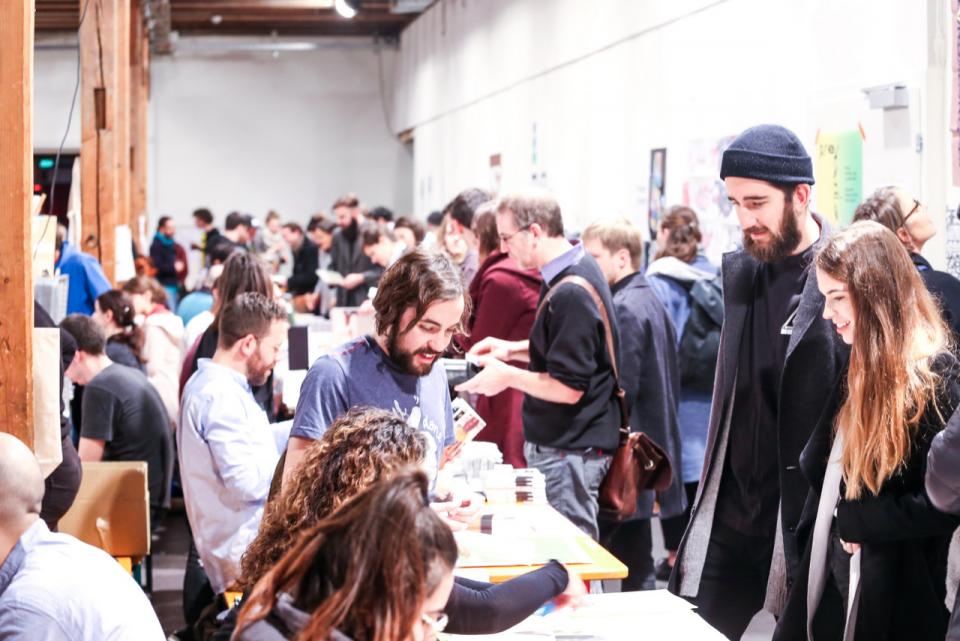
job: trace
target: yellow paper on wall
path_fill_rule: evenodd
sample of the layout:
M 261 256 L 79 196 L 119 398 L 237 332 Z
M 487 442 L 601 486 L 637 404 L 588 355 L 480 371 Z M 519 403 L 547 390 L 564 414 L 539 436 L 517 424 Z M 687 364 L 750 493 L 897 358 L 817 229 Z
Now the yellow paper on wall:
M 835 224 L 846 225 L 851 222 L 856 208 L 862 199 L 862 175 L 863 171 L 862 152 L 863 137 L 858 129 L 840 132 L 828 132 L 822 131 L 817 135 L 815 164 L 816 196 L 816 211 Z

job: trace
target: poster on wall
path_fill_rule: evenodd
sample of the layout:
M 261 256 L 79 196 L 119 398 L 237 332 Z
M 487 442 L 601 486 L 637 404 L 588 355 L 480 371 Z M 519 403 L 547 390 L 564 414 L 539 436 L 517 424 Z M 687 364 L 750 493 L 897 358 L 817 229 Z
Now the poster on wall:
M 946 211 L 946 250 L 947 272 L 956 278 L 960 278 L 960 220 L 956 211 L 948 207 Z
M 818 131 L 815 144 L 816 152 L 814 175 L 816 181 L 815 190 L 816 211 L 834 223 L 844 226 L 850 223 L 856 208 L 863 196 L 863 134 L 861 128 L 844 131 Z
M 683 204 L 693 209 L 699 218 L 703 242 L 704 253 L 715 264 L 719 264 L 722 255 L 739 247 L 741 237 L 739 224 L 732 206 L 727 197 L 723 181 L 719 177 L 719 172 L 722 154 L 736 137 L 732 135 L 718 138 L 692 140 L 687 147 L 687 178 L 683 186 Z
M 651 149 L 648 201 L 648 221 L 651 238 L 655 237 L 666 204 L 665 195 L 666 148 Z
M 531 132 L 531 172 L 530 181 L 532 185 L 544 189 L 548 189 L 547 174 L 543 161 L 542 146 L 543 135 L 542 134 L 542 127 L 538 128 L 538 123 L 533 121 Z
M 500 153 L 499 153 L 489 155 L 489 187 L 493 194 L 499 194 L 502 182 L 502 158 Z
M 954 186 L 960 186 L 960 0 L 951 0 L 951 14 L 953 18 L 951 32 L 951 92 L 951 145 L 952 173 Z

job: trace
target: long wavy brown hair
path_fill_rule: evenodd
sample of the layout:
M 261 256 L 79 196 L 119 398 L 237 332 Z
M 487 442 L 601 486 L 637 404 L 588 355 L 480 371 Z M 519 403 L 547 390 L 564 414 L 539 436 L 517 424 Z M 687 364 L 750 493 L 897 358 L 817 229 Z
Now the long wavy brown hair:
M 348 501 L 331 516 L 319 522 L 299 540 L 257 584 L 238 616 L 237 632 L 268 615 L 281 594 L 289 594 L 297 608 L 311 615 L 306 627 L 297 635 L 297 639 L 328 639 L 334 629 L 357 641 L 397 641 L 409 638 L 414 626 L 418 624 L 423 602 L 453 569 L 457 558 L 457 548 L 451 530 L 428 505 L 428 477 L 421 470 L 409 469 L 375 484 Z
M 842 460 L 847 500 L 855 500 L 868 491 L 876 496 L 885 481 L 895 474 L 910 455 L 912 437 L 923 415 L 931 405 L 938 411 L 937 398 L 941 384 L 940 377 L 933 369 L 934 360 L 949 351 L 948 333 L 936 304 L 928 292 L 908 254 L 894 233 L 878 223 L 865 221 L 856 223 L 825 241 L 816 256 L 816 266 L 830 276 L 845 284 L 854 310 L 854 334 L 847 380 L 847 394 L 836 420 L 836 428 L 844 437 Z
M 240 587 L 248 590 L 266 574 L 295 542 L 299 534 L 315 525 L 318 521 L 329 516 L 346 501 L 382 478 L 388 477 L 405 466 L 422 462 L 426 449 L 422 433 L 391 412 L 373 408 L 356 407 L 336 420 L 320 439 L 312 443 L 307 450 L 299 472 L 291 479 L 292 484 L 265 508 L 258 535 L 242 557 Z

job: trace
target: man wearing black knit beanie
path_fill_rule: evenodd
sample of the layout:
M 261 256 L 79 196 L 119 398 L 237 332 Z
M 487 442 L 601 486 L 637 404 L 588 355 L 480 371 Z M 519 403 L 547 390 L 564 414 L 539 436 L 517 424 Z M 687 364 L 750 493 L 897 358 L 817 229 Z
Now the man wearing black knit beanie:
M 828 232 L 826 221 L 810 211 L 811 186 L 814 182 L 811 159 L 795 134 L 779 125 L 760 125 L 744 131 L 723 154 L 720 172 L 743 232 L 743 250 L 725 254 L 722 267 L 725 311 L 703 477 L 671 581 L 671 589 L 698 605 L 698 613 L 730 639 L 739 639 L 756 612 L 764 608 L 778 615 L 796 575 L 806 533 L 797 530 L 809 486 L 799 467 L 800 454 L 819 421 L 834 422 L 835 398 L 849 353 L 829 322 L 821 317 L 824 300 L 817 287 L 815 270 L 810 267 L 817 244 Z

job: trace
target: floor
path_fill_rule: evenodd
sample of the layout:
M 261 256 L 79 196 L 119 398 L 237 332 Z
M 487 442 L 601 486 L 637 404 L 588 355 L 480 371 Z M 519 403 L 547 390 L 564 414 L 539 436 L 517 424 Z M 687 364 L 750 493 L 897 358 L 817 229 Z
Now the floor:
M 167 515 L 155 534 L 153 542 L 153 587 L 152 602 L 164 631 L 168 635 L 184 626 L 182 611 L 182 586 L 185 562 L 189 543 L 186 515 L 181 505 L 176 505 Z M 764 611 L 757 616 L 742 638 L 742 641 L 767 641 L 771 638 L 774 624 L 773 618 Z M 659 559 L 665 555 L 660 527 L 656 523 L 653 528 L 654 536 L 654 558 Z M 604 582 L 604 590 L 618 590 L 618 582 Z M 658 588 L 664 588 L 666 584 L 658 584 Z
M 182 588 L 186 557 L 189 546 L 189 534 L 186 515 L 181 503 L 171 510 L 153 536 L 153 589 L 151 600 L 165 634 L 169 635 L 184 626 L 182 602 Z

